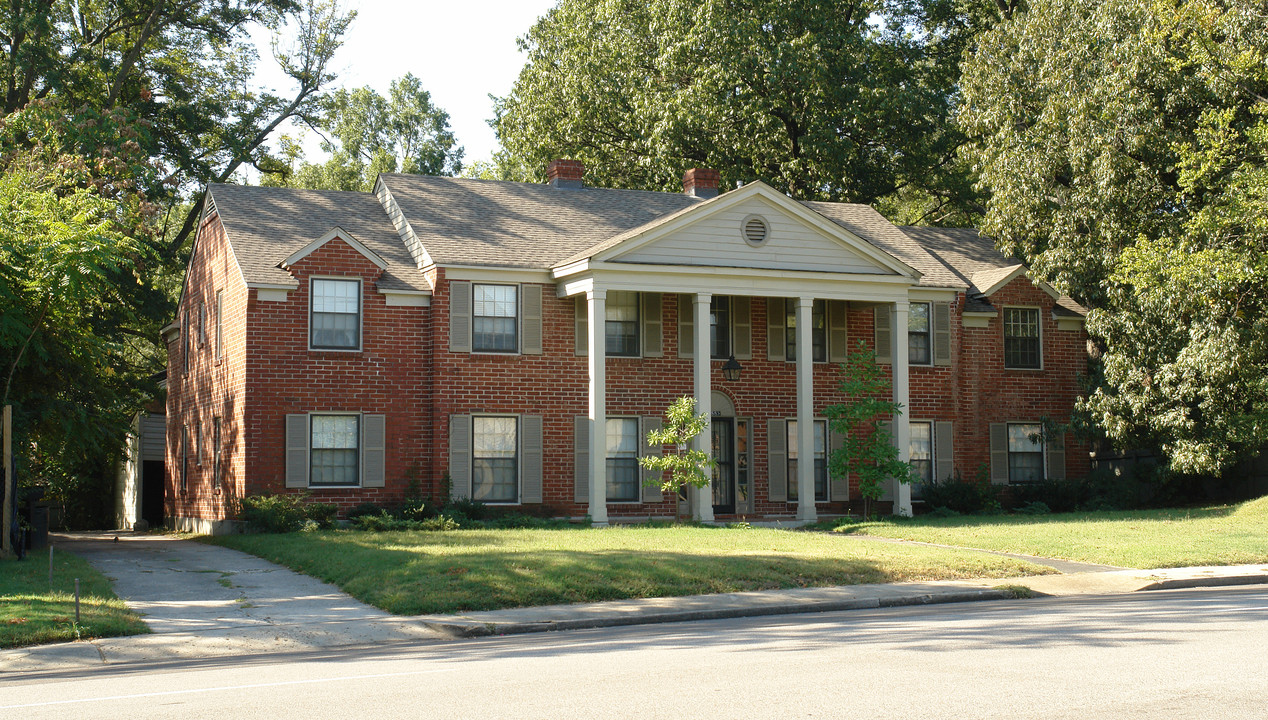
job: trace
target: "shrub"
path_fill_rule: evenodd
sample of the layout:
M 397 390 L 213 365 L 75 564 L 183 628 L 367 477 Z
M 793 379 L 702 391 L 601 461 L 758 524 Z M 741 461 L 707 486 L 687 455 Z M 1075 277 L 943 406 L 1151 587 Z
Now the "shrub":
M 338 506 L 331 503 L 312 502 L 304 505 L 305 517 L 315 525 L 317 529 L 329 529 L 335 527 L 338 510 Z
M 386 509 L 374 503 L 368 502 L 364 502 L 355 506 L 347 512 L 346 519 L 351 522 L 355 523 L 360 517 L 368 515 L 381 515 L 387 513 Z
M 1045 480 L 1022 484 L 1012 485 L 1010 489 L 1014 500 L 1021 507 L 1036 503 L 1045 505 L 1052 512 L 1071 512 L 1086 508 L 1090 500 L 1087 483 L 1081 479 L 1068 479 L 1066 480 Z
M 359 530 L 375 532 L 403 529 L 404 522 L 393 517 L 384 510 L 376 514 L 364 513 L 351 518 L 352 526 Z
M 989 483 L 978 479 L 966 480 L 957 472 L 953 478 L 927 483 L 923 487 L 922 499 L 930 507 L 935 509 L 944 508 L 963 514 L 978 514 L 998 512 L 1000 507 L 995 488 Z
M 492 518 L 494 514 L 490 507 L 479 501 L 464 498 L 450 501 L 442 510 L 442 514 L 447 515 L 456 519 L 487 520 Z
M 420 498 L 412 498 L 406 500 L 395 508 L 393 514 L 397 519 L 406 520 L 421 521 L 435 516 L 436 514 L 432 507 Z
M 245 524 L 247 530 L 251 532 L 277 533 L 292 532 L 300 529 L 307 518 L 304 506 L 304 496 L 292 494 L 288 495 L 267 495 L 247 496 L 239 500 L 238 516 Z
M 1033 501 L 1016 508 L 1015 512 L 1026 515 L 1036 515 L 1049 514 L 1051 511 L 1048 505 L 1040 501 Z

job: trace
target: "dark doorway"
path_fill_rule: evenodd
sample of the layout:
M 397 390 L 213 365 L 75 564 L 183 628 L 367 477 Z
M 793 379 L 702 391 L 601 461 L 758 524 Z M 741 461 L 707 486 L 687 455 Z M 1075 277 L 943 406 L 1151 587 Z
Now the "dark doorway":
M 163 461 L 144 461 L 142 465 L 141 486 L 141 518 L 145 520 L 152 529 L 164 525 L 165 470 Z
M 712 453 L 716 465 L 713 471 L 712 481 L 714 514 L 735 514 L 735 478 L 734 423 L 733 418 L 714 418 L 711 425 Z

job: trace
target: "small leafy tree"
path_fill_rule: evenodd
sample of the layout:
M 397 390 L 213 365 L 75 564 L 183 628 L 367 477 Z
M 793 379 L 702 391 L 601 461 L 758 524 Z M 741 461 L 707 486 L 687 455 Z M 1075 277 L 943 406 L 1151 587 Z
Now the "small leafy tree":
M 871 353 L 861 341 L 841 366 L 840 392 L 848 398 L 847 402 L 826 407 L 824 411 L 829 419 L 832 429 L 844 439 L 841 446 L 829 455 L 829 474 L 836 477 L 843 477 L 852 471 L 858 475 L 860 491 L 864 498 L 864 516 L 869 515 L 869 502 L 881 498 L 884 480 L 893 478 L 905 484 L 913 480 L 911 465 L 898 459 L 898 448 L 893 444 L 891 433 L 880 427 L 882 419 L 902 413 L 902 405 L 886 398 L 891 385 L 875 362 Z
M 671 478 L 661 483 L 661 490 L 678 492 L 681 488 L 688 485 L 703 488 L 709 485 L 711 475 L 706 471 L 712 469 L 716 464 L 710 453 L 690 447 L 692 440 L 710 427 L 710 418 L 704 414 L 695 412 L 695 398 L 688 396 L 683 396 L 674 401 L 666 411 L 666 424 L 662 429 L 649 431 L 646 442 L 651 445 L 674 445 L 676 453 L 641 457 L 638 462 L 645 468 L 662 472 L 671 471 Z

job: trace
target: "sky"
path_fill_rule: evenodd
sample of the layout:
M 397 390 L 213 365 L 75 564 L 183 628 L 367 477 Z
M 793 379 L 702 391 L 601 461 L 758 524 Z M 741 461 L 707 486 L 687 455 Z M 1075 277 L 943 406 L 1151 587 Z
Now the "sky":
M 419 78 L 435 104 L 450 114 L 450 126 L 465 151 L 464 164 L 491 159 L 498 142 L 487 122 L 494 114 L 489 94 L 502 96 L 508 93 L 525 61 L 518 51 L 515 38 L 524 36 L 537 19 L 555 5 L 557 0 L 451 0 L 446 2 L 385 0 L 345 0 L 344 6 L 358 13 L 330 67 L 339 75 L 334 85 L 351 88 L 369 85 L 386 96 L 391 81 L 409 72 Z M 256 80 L 279 91 L 289 90 L 288 79 L 275 69 L 267 37 L 255 37 L 260 53 Z M 316 141 L 310 138 L 304 145 L 309 152 L 316 151 Z M 298 133 L 289 127 L 285 132 Z

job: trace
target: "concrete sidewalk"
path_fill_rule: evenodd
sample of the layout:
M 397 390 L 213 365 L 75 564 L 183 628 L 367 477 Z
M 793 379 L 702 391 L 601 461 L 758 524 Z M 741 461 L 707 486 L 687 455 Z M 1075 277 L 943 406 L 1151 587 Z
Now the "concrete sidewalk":
M 864 585 L 614 601 L 514 609 L 441 616 L 396 617 L 363 604 L 334 587 L 244 553 L 164 536 L 141 536 L 107 533 L 60 536 L 59 548 L 80 554 L 115 581 L 116 592 L 144 617 L 154 634 L 31 647 L 0 651 L 0 676 L 114 665 L 236 655 L 254 655 L 404 642 L 439 642 L 455 638 L 723 618 L 817 612 L 1015 598 L 1022 587 L 1036 594 L 1057 596 L 1118 594 L 1161 589 L 1268 583 L 1268 565 L 1153 570 L 1087 570 L 1071 565 L 1065 574 L 1004 579 Z

